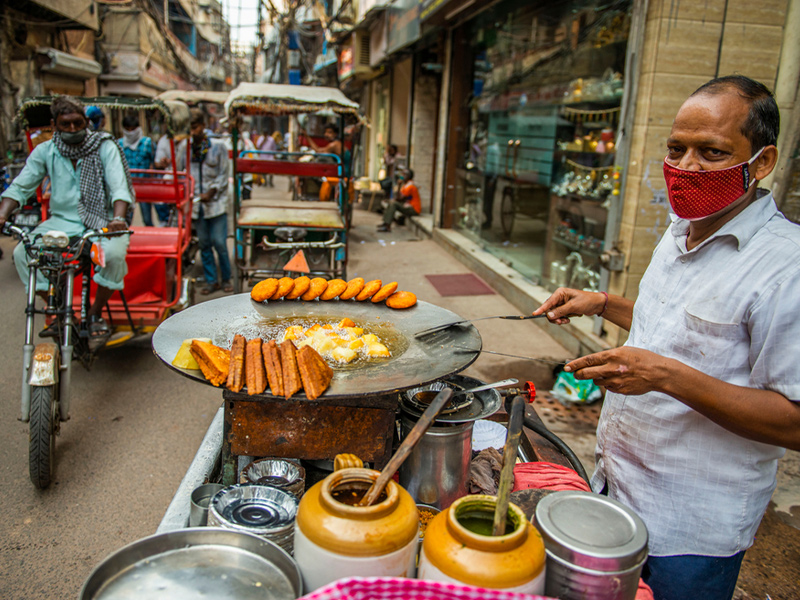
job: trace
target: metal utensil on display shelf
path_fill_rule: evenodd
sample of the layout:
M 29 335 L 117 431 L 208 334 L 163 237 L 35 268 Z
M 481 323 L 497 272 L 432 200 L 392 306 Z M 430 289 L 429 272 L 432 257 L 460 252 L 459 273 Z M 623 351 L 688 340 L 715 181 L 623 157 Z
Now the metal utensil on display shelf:
M 403 441 L 398 449 L 381 472 L 379 476 L 373 483 L 359 504 L 361 506 L 371 506 L 378 498 L 389 480 L 400 467 L 411 452 L 416 444 L 432 424 L 439 412 L 451 399 L 453 395 L 453 390 L 448 388 L 439 392 L 419 419 L 410 433 Z
M 514 315 L 496 316 L 482 317 L 473 319 L 461 320 L 432 327 L 418 332 L 413 335 L 418 338 L 423 337 L 458 325 L 469 324 L 479 321 L 491 319 L 518 320 L 525 320 L 539 318 L 546 316 L 544 313 L 539 315 Z

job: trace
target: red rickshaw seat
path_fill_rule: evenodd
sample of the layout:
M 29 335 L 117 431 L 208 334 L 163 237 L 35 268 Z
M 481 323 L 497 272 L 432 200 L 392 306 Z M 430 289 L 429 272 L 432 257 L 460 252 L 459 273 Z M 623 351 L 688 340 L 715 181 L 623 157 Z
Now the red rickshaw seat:
M 171 227 L 144 227 L 134 226 L 130 228 L 135 232 L 130 239 L 128 254 L 157 254 L 159 255 L 170 254 L 174 255 L 182 249 L 181 244 L 182 244 L 181 235 L 182 229 Z
M 133 186 L 137 202 L 178 204 L 184 201 L 186 193 L 185 183 L 180 182 L 176 185 L 172 180 L 165 180 L 137 178 L 132 178 L 133 182 Z

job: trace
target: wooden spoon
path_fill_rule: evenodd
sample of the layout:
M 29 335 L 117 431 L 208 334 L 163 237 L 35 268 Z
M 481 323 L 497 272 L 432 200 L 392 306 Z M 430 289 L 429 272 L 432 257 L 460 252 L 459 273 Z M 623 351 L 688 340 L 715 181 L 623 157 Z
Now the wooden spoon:
M 493 536 L 501 536 L 505 534 L 510 492 L 512 487 L 513 479 L 513 470 L 516 460 L 522 430 L 525 404 L 525 396 L 518 395 L 513 399 L 510 411 L 507 437 L 505 443 L 503 453 L 503 465 L 501 471 L 493 523 Z
M 446 388 L 438 393 L 411 430 L 369 489 L 358 505 L 363 506 L 370 506 L 375 502 L 389 481 L 414 448 L 420 439 L 424 435 L 440 412 L 453 396 L 453 389 Z

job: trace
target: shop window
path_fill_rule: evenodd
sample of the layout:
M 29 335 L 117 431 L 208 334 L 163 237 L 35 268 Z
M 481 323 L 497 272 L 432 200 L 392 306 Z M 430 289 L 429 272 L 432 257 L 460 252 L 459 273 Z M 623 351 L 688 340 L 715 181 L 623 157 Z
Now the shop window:
M 577 1 L 567 2 L 503 2 L 477 16 L 466 25 L 471 43 L 472 79 L 468 130 L 461 134 L 456 190 L 456 227 L 530 279 L 548 285 L 567 285 L 597 289 L 600 278 L 599 257 L 606 237 L 607 199 L 619 186 L 619 173 L 615 167 L 615 144 L 624 85 L 623 77 L 632 3 L 628 0 L 619 2 Z

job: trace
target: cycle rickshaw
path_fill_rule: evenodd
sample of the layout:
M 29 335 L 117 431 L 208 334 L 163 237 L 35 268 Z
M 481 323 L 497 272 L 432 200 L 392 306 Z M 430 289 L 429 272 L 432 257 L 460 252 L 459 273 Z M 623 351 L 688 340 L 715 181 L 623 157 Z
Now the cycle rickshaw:
M 234 286 L 237 293 L 242 291 L 245 283 L 252 284 L 263 278 L 288 273 L 286 263 L 301 250 L 306 259 L 309 273 L 317 276 L 346 278 L 350 200 L 349 191 L 344 179 L 347 169 L 344 142 L 341 155 L 320 153 L 281 151 L 251 151 L 233 152 L 234 198 Z M 238 122 L 240 116 L 288 116 L 293 119 L 298 115 L 331 112 L 338 117 L 338 130 L 344 132 L 345 118 L 360 120 L 358 104 L 347 99 L 341 91 L 335 88 L 269 84 L 243 83 L 231 92 L 226 103 L 226 110 L 231 125 L 232 145 L 236 148 L 239 135 Z M 286 188 L 257 188 L 249 200 L 242 200 L 241 181 L 244 173 L 287 176 L 294 181 L 302 178 L 324 180 L 330 193 L 330 199 L 309 198 L 308 194 L 298 193 L 305 186 L 291 185 Z
M 172 216 L 168 227 L 131 227 L 123 234 L 132 234 L 127 254 L 128 273 L 124 281 L 124 290 L 113 295 L 103 312 L 112 332 L 105 344 L 100 346 L 92 339 L 87 316 L 96 288 L 92 278 L 92 263 L 101 259 L 90 256 L 91 241 L 104 236 L 117 235 L 100 230 L 89 230 L 81 237 L 69 239 L 64 232 L 52 231 L 41 236 L 7 223 L 2 232 L 22 239 L 31 268 L 26 316 L 20 420 L 29 423 L 29 469 L 32 482 L 40 489 L 50 485 L 54 470 L 55 438 L 62 422 L 69 419 L 71 370 L 73 361 L 77 359 L 88 371 L 101 347 L 115 346 L 149 334 L 168 316 L 191 302 L 192 283 L 183 273 L 183 262 L 191 237 L 191 202 L 194 180 L 186 173 L 176 169 L 174 139 L 177 131 L 188 126 L 188 109 L 185 104 L 120 98 L 80 98 L 85 105 L 94 105 L 112 111 L 157 111 L 161 115 L 172 149 L 172 168 L 171 172 L 132 169 L 133 188 L 138 202 L 164 203 L 171 207 Z M 50 108 L 52 97 L 37 97 L 24 100 L 18 111 L 19 121 L 25 130 L 31 152 L 37 139 L 43 141 L 52 135 Z M 53 327 L 53 341 L 35 343 L 35 315 L 42 315 Z M 34 281 L 38 271 L 51 283 L 45 308 L 37 308 Z M 47 218 L 49 199 L 40 189 L 36 192 L 42 206 L 42 220 Z

